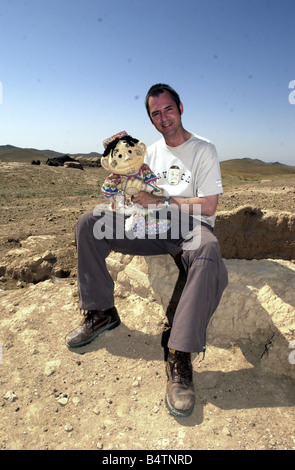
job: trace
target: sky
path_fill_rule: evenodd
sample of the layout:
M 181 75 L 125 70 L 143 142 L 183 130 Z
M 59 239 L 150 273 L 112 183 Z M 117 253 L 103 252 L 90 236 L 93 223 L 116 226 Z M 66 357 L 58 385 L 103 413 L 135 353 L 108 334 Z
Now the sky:
M 257 158 L 267 162 L 277 162 L 295 165 L 295 7 L 295 0 L 0 0 L 0 145 L 12 145 L 24 148 L 49 149 L 68 154 L 93 152 L 103 152 L 102 140 L 122 130 L 150 145 L 161 137 L 152 124 L 145 110 L 144 102 L 147 91 L 154 83 L 167 83 L 178 92 L 184 107 L 183 122 L 185 129 L 212 141 L 216 147 L 221 161 L 233 158 Z

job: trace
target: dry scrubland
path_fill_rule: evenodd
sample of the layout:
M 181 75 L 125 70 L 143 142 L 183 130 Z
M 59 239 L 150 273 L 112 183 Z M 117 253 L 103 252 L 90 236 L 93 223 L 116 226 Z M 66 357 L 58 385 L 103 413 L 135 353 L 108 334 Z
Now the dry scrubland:
M 0 195 L 1 311 L 0 340 L 3 345 L 3 359 L 0 368 L 0 449 L 76 449 L 109 450 L 142 449 L 146 450 L 245 449 L 295 449 L 294 422 L 294 378 L 287 374 L 272 373 L 267 352 L 271 343 L 262 345 L 259 341 L 234 341 L 225 345 L 217 341 L 213 327 L 205 360 L 194 356 L 194 372 L 197 391 L 197 406 L 189 419 L 174 419 L 167 412 L 164 402 L 166 379 L 161 342 L 165 316 L 156 295 L 134 288 L 128 291 L 122 277 L 116 292 L 116 301 L 122 320 L 120 328 L 107 333 L 81 352 L 71 352 L 65 347 L 64 337 L 80 321 L 76 293 L 76 260 L 74 242 L 74 227 L 78 216 L 102 200 L 98 187 L 107 173 L 100 168 L 71 169 L 31 165 L 29 161 L 15 162 L 11 156 L 0 163 Z M 240 161 L 222 163 L 224 191 L 217 211 L 233 211 L 244 205 L 278 213 L 294 214 L 295 188 L 295 174 L 280 165 L 265 165 L 255 162 Z M 289 322 L 292 315 L 294 325 L 294 289 L 294 264 L 292 259 L 249 261 L 228 259 L 232 282 L 242 281 L 236 302 L 237 309 L 251 311 L 248 305 L 256 290 L 263 297 L 256 303 L 257 315 L 263 311 L 265 316 L 271 313 L 264 304 L 266 292 L 271 290 L 274 297 L 273 312 L 280 312 L 278 305 L 283 305 Z M 26 272 L 17 268 L 23 264 L 25 253 L 30 253 L 31 266 L 44 263 L 45 280 L 38 270 L 39 278 L 31 282 Z M 134 262 L 127 258 L 125 273 L 133 266 Z M 55 267 L 46 280 L 46 267 L 51 265 Z M 124 260 L 112 260 L 114 270 Z M 256 265 L 259 272 L 259 281 L 255 281 Z M 247 282 L 251 283 L 252 291 L 247 290 Z M 283 288 L 283 295 L 274 293 Z

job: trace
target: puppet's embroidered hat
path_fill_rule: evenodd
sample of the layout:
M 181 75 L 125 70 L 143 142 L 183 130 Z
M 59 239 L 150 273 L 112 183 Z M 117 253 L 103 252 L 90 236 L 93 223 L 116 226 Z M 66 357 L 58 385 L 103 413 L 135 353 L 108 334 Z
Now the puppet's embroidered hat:
M 103 143 L 104 148 L 106 149 L 109 144 L 116 139 L 121 139 L 128 135 L 126 131 L 122 131 L 104 140 Z

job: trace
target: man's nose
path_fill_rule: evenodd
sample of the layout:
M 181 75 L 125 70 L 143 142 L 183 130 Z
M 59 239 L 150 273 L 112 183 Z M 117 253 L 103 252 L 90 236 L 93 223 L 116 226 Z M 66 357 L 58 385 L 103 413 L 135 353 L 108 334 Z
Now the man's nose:
M 160 112 L 160 117 L 161 121 L 165 121 L 167 118 L 166 110 L 165 112 L 164 110 Z

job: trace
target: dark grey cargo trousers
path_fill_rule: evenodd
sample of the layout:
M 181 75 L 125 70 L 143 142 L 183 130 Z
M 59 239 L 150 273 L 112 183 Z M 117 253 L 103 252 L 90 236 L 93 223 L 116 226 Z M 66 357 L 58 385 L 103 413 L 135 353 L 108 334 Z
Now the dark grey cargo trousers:
M 228 282 L 227 271 L 221 256 L 218 241 L 210 229 L 204 226 L 199 227 L 201 236 L 198 248 L 183 250 L 181 246 L 183 238 L 173 239 L 169 234 L 164 238 L 129 238 L 121 232 L 119 238 L 117 235 L 116 224 L 113 223 L 113 214 L 110 210 L 109 227 L 105 227 L 105 233 L 101 238 L 101 227 L 96 228 L 102 217 L 91 211 L 85 213 L 79 217 L 76 227 L 76 244 L 78 260 L 77 271 L 79 298 L 79 308 L 87 310 L 106 309 L 114 306 L 114 282 L 106 267 L 106 259 L 112 250 L 126 254 L 146 256 L 168 254 L 180 257 L 187 276 L 185 285 L 176 309 L 168 345 L 169 348 L 185 352 L 200 352 L 204 350 L 206 343 L 206 331 L 208 323 L 219 303 L 223 292 Z

